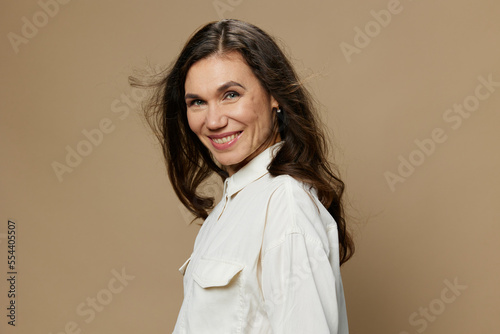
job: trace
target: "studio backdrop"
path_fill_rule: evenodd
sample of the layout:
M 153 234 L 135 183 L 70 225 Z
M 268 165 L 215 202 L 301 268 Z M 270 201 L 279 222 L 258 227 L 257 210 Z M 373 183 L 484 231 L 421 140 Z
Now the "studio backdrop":
M 128 76 L 138 74 L 153 75 L 170 64 L 191 34 L 207 22 L 234 17 L 253 23 L 276 37 L 317 101 L 321 118 L 326 127 L 333 147 L 329 158 L 336 164 L 346 185 L 345 202 L 347 221 L 356 241 L 356 255 L 342 267 L 350 329 L 353 334 L 406 334 L 497 333 L 499 325 L 500 225 L 500 158 L 498 146 L 500 139 L 500 2 L 493 0 L 423 0 L 329 1 L 239 0 L 135 1 L 3 0 L 0 5 L 1 61 L 0 117 L 1 155 L 0 200 L 0 330 L 1 334 L 171 333 L 183 298 L 182 277 L 178 270 L 191 253 L 199 226 L 179 202 L 169 183 L 159 145 L 140 115 L 146 92 L 128 86 Z M 215 181 L 204 185 L 204 191 L 220 197 L 221 185 Z

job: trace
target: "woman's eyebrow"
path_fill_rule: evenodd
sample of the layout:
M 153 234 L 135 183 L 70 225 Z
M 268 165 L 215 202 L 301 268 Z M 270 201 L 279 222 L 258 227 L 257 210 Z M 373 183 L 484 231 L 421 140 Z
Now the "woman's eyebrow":
M 233 81 L 228 81 L 217 88 L 217 93 L 220 93 L 229 88 L 233 86 L 238 86 L 246 90 L 246 89 L 244 86 L 237 82 Z M 186 93 L 185 95 L 185 99 L 199 99 L 200 97 L 199 95 L 190 93 Z
M 199 95 L 195 94 L 187 93 L 185 96 L 185 100 L 190 99 L 198 99 L 200 98 Z
M 217 90 L 218 93 L 220 93 L 225 90 L 233 86 L 238 86 L 246 90 L 246 88 L 244 86 L 237 82 L 233 81 L 229 81 L 220 86 Z

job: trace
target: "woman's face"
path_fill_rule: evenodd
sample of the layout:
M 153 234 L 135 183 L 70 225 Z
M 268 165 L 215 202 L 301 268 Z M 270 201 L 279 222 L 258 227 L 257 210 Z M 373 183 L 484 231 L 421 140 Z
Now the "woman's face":
M 257 155 L 276 142 L 280 141 L 279 134 L 273 135 L 273 109 L 279 106 L 276 100 L 266 92 L 255 75 L 238 52 L 233 52 L 222 56 L 216 55 L 205 58 L 192 65 L 187 74 L 185 85 L 187 112 L 187 116 L 190 128 L 210 151 L 215 159 L 232 175 Z

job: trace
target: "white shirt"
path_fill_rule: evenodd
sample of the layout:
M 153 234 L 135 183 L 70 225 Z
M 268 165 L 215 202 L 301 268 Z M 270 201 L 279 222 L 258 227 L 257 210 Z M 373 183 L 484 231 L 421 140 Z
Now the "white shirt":
M 287 175 L 272 177 L 266 169 L 276 151 L 282 146 L 280 142 L 260 154 L 224 182 L 223 197 L 204 222 L 197 236 L 191 256 L 179 270 L 183 274 L 184 298 L 173 334 L 233 334 L 269 333 L 280 334 L 348 334 L 348 327 L 345 301 L 339 265 L 339 250 L 337 226 L 335 221 L 317 198 L 316 191 Z

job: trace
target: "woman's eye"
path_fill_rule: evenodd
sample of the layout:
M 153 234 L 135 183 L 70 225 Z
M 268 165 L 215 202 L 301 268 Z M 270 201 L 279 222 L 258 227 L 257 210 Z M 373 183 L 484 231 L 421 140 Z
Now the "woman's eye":
M 240 96 L 240 94 L 236 92 L 228 92 L 225 96 L 225 98 L 232 99 L 236 98 Z
M 192 100 L 190 104 L 192 106 L 201 106 L 203 103 L 203 101 L 201 100 Z

